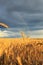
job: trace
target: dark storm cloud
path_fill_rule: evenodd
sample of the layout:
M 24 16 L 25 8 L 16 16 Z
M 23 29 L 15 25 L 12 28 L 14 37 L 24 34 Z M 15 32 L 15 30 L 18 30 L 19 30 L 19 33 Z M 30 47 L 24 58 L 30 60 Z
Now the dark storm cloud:
M 41 0 L 11 0 L 13 1 L 9 1 L 8 5 L 7 3 L 8 9 L 8 11 L 18 11 L 21 12 L 19 11 L 23 12 L 34 13 L 38 13 L 36 12 L 40 13 L 38 12 L 43 12 L 43 1 Z
M 29 31 L 32 30 L 32 34 L 35 34 L 36 31 L 35 30 L 39 30 L 40 31 L 40 30 L 43 30 L 43 0 L 0 0 L 0 22 L 7 24 L 8 26 L 12 28 L 12 27 L 15 28 L 15 30 L 19 30 L 20 31 L 20 30 L 28 31 L 29 30 Z M 11 31 L 10 31 L 11 32 Z M 35 31 L 35 32 L 34 32 Z M 42 31 L 41 31 L 42 32 Z M 8 32 L 7 33 L 8 33 Z M 33 32 L 34 32 L 34 33 Z M 12 36 L 11 37 L 12 37 Z
M 22 12 L 34 13 L 35 11 L 35 13 L 39 12 L 37 13 L 41 12 L 42 14 L 43 10 L 43 0 L 0 0 L 0 6 L 6 7 L 6 10 L 9 12 L 14 11 L 18 11 L 16 12 L 20 11 L 19 12 L 21 11 Z

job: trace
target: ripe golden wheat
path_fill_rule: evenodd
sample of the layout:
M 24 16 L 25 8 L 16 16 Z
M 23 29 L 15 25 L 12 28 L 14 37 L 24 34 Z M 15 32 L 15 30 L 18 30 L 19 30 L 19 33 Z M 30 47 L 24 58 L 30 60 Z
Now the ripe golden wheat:
M 20 39 L 0 39 L 0 65 L 43 65 L 43 39 L 33 39 L 23 38 L 25 39 L 22 38 Z

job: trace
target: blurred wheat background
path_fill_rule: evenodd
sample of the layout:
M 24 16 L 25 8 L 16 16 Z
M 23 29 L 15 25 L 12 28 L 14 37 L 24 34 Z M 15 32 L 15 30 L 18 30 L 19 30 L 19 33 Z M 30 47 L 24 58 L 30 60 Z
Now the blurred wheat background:
M 0 65 L 43 65 L 43 39 L 39 39 L 27 38 L 0 38 Z

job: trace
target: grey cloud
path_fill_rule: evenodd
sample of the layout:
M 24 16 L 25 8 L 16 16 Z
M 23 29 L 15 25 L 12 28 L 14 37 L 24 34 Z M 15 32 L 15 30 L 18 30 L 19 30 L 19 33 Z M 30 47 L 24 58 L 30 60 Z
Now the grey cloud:
M 4 21 L 4 23 L 6 23 L 12 27 L 17 27 L 17 28 L 20 28 L 20 25 L 22 29 L 24 28 L 25 29 L 27 30 L 27 29 L 30 29 L 33 30 L 33 29 L 37 29 L 38 28 L 39 29 L 39 28 L 43 28 L 43 0 L 7 0 L 7 1 L 6 0 L 0 0 L 0 18 L 7 20 L 7 21 Z M 9 23 L 9 22 L 11 22 Z M 38 27 L 36 28 L 36 27 Z M 8 22 L 7 22 L 8 21 Z M 11 23 L 11 24 L 10 24 Z
M 41 12 L 42 14 L 43 10 L 43 0 L 0 0 L 0 6 L 6 7 L 6 11 L 9 13 L 13 11 L 18 11 L 21 12 L 19 11 L 24 12 L 33 13 L 37 13 Z
M 13 0 L 9 2 L 7 6 L 8 7 L 8 11 L 11 11 L 9 12 L 13 11 L 17 11 L 21 12 L 19 11 L 26 12 L 32 13 L 37 12 L 43 12 L 43 1 L 41 0 L 21 0 L 23 1 L 19 0 L 15 0 L 17 1 Z

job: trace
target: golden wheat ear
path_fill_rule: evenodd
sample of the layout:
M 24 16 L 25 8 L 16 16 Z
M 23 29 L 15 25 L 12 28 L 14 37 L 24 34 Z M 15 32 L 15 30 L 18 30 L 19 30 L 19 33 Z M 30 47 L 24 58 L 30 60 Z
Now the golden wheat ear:
M 6 28 L 9 28 L 9 26 L 3 23 L 0 23 L 0 26 L 2 26 Z

